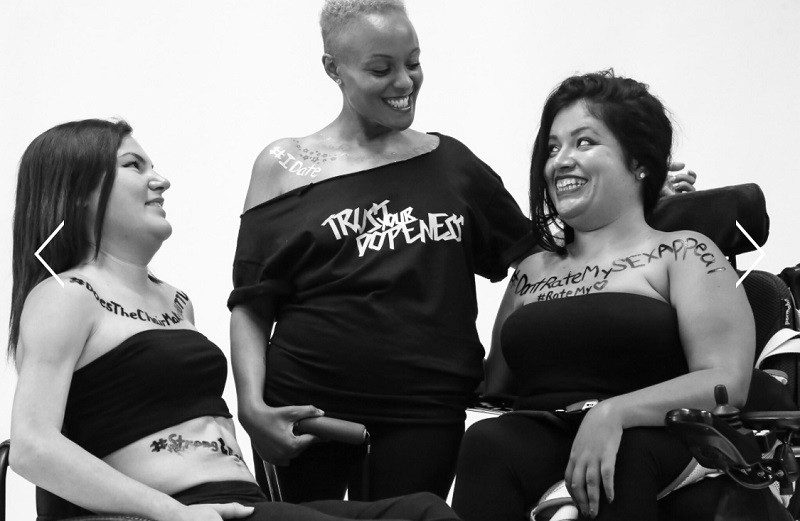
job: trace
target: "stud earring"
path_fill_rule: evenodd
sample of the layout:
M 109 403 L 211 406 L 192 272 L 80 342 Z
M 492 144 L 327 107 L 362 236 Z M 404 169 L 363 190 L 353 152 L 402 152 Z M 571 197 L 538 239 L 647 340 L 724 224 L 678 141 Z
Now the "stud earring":
M 638 175 L 639 180 L 644 180 L 647 175 L 645 171 L 641 171 Z
M 335 82 L 337 85 L 341 85 L 342 84 L 342 80 L 339 78 L 338 77 L 335 81 Z

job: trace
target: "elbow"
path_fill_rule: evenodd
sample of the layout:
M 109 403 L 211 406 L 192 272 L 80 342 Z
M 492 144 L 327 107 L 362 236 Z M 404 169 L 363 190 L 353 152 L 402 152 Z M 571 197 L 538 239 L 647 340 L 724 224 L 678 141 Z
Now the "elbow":
M 43 461 L 36 443 L 31 443 L 30 439 L 18 436 L 12 436 L 12 441 L 8 456 L 9 467 L 18 475 L 28 480 L 33 482 L 33 477 L 36 473 L 37 462 Z
M 748 397 L 752 373 L 751 369 L 746 371 L 738 371 L 734 372 L 724 379 L 728 394 L 728 401 L 730 405 L 738 408 L 742 408 L 746 402 Z
M 61 436 L 60 432 L 52 432 L 46 428 L 38 428 L 32 425 L 24 427 L 12 424 L 10 448 L 8 462 L 10 467 L 20 476 L 35 484 L 39 484 L 37 477 L 51 469 L 52 453 L 50 449 L 53 445 L 53 434 Z

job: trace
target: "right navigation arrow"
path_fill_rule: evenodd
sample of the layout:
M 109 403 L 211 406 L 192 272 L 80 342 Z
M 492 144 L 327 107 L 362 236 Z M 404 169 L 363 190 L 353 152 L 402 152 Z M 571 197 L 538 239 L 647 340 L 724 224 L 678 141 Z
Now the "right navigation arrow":
M 759 253 L 758 257 L 755 262 L 751 265 L 736 283 L 737 289 L 742 282 L 750 273 L 761 261 L 765 255 L 765 253 L 740 224 L 737 220 L 735 223 L 738 228 Z

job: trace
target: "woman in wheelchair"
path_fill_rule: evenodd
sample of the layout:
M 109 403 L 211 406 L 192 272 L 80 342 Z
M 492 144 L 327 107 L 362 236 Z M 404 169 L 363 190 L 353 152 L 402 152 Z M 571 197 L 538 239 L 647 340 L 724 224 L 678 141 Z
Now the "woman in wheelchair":
M 164 521 L 229 519 L 314 520 L 359 519 L 458 519 L 444 503 L 433 495 L 423 494 L 370 503 L 331 501 L 302 505 L 268 503 L 242 459 L 231 416 L 221 396 L 228 371 L 222 351 L 195 329 L 192 304 L 186 294 L 151 275 L 147 264 L 172 232 L 163 205 L 169 181 L 154 170 L 151 160 L 133 137 L 126 122 L 88 120 L 63 124 L 46 131 L 31 143 L 21 159 L 14 219 L 13 282 L 10 346 L 19 375 L 13 409 L 11 465 L 21 476 L 91 512 L 131 514 Z M 33 254 L 60 223 L 64 225 L 41 255 L 55 273 L 51 276 Z
M 713 384 L 725 384 L 733 405 L 741 406 L 747 395 L 753 364 L 754 322 L 744 291 L 736 286 L 736 275 L 716 245 L 703 235 L 691 231 L 659 232 L 645 221 L 667 176 L 673 128 L 662 104 L 642 83 L 606 72 L 569 77 L 547 98 L 532 156 L 530 197 L 534 226 L 542 235 L 545 251 L 523 258 L 512 278 L 498 314 L 488 366 L 487 391 L 492 392 L 493 376 L 509 370 L 520 387 L 514 413 L 479 422 L 469 429 L 462 444 L 453 507 L 466 520 L 516 520 L 561 478 L 582 514 L 596 519 L 657 520 L 656 496 L 682 472 L 692 458 L 687 448 L 663 428 L 666 412 L 679 407 L 713 408 Z M 564 234 L 553 233 L 556 225 Z

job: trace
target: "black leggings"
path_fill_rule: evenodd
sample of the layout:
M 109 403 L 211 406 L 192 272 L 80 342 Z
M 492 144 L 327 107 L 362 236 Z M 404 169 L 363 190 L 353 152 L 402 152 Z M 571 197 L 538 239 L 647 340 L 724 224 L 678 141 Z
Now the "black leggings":
M 256 483 L 236 481 L 206 483 L 183 491 L 173 495 L 175 499 L 186 505 L 206 503 L 226 503 L 237 502 L 243 505 L 255 507 L 254 513 L 244 519 L 248 521 L 325 521 L 370 520 L 438 521 L 459 521 L 454 512 L 439 498 L 431 494 L 423 493 L 368 503 L 349 501 L 320 501 L 301 504 L 294 504 L 268 501 Z
M 430 492 L 442 498 L 446 498 L 453 480 L 460 442 L 464 431 L 463 421 L 455 424 L 432 426 L 368 425 L 371 441 L 371 451 L 368 470 L 367 497 L 362 494 L 365 488 L 362 479 L 364 448 L 329 442 L 314 444 L 292 460 L 289 466 L 277 468 L 284 500 L 294 503 L 326 499 L 342 499 L 347 489 L 351 500 L 375 500 L 421 492 Z M 262 464 L 254 449 L 257 473 Z
M 467 430 L 462 443 L 452 508 L 466 521 L 511 521 L 522 520 L 525 512 L 537 503 L 544 492 L 551 486 L 563 479 L 577 426 L 557 421 L 508 414 L 501 417 L 480 421 Z M 615 499 L 609 504 L 602 493 L 597 520 L 658 520 L 656 498 L 658 493 L 673 481 L 691 461 L 691 454 L 678 438 L 659 427 L 647 428 L 633 428 L 624 430 L 617 458 L 615 472 Z

